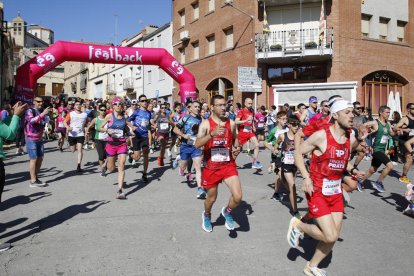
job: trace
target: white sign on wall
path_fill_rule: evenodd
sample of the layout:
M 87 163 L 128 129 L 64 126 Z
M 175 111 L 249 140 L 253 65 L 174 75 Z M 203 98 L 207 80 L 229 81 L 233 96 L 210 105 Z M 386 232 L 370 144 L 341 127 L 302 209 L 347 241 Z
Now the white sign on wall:
M 238 91 L 241 92 L 250 92 L 261 93 L 262 91 L 261 82 L 262 84 L 262 72 L 261 68 L 253 67 L 240 67 L 239 65 L 238 70 Z

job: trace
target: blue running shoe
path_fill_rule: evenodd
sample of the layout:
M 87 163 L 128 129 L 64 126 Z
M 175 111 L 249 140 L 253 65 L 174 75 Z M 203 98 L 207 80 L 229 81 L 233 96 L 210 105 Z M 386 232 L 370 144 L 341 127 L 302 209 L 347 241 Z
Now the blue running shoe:
M 255 169 L 261 169 L 263 167 L 259 161 L 254 162 L 252 164 L 252 168 Z
M 204 231 L 208 232 L 212 232 L 213 228 L 212 227 L 211 218 L 205 215 L 205 213 L 203 210 L 202 217 L 202 227 Z
M 363 184 L 362 186 L 363 182 L 362 181 L 358 179 L 357 182 L 357 189 L 359 192 L 363 192 L 363 187 L 362 189 Z
M 197 198 L 200 199 L 205 199 L 206 197 L 206 193 L 204 189 L 200 187 L 198 188 L 197 189 Z
M 385 191 L 382 181 L 378 181 L 377 179 L 377 181 L 373 183 L 373 187 L 380 193 L 386 192 Z
M 178 166 L 178 161 L 180 160 L 180 156 L 178 155 L 173 161 L 172 165 L 172 169 L 176 169 Z
M 235 224 L 233 218 L 230 213 L 225 213 L 226 207 L 223 207 L 221 213 L 224 218 L 225 218 L 225 225 L 227 229 L 228 230 L 230 231 L 235 229 Z

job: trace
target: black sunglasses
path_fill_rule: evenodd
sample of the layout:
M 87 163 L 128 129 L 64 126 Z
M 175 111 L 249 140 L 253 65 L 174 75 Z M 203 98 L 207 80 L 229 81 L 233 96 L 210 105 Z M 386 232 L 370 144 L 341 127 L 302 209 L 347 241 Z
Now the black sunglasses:
M 100 111 L 105 112 L 107 110 L 105 109 L 100 109 Z
M 140 100 L 140 102 L 147 102 L 147 99 L 143 100 Z

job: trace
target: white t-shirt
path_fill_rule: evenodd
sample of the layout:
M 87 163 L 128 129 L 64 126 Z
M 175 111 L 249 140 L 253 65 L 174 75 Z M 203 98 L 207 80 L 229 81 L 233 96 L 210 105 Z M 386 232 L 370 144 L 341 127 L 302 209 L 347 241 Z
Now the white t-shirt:
M 69 120 L 68 120 L 72 129 L 73 130 L 68 132 L 68 136 L 74 137 L 78 137 L 85 136 L 84 129 L 85 123 L 87 119 L 87 114 L 85 113 L 78 113 L 75 111 L 73 111 L 69 113 Z

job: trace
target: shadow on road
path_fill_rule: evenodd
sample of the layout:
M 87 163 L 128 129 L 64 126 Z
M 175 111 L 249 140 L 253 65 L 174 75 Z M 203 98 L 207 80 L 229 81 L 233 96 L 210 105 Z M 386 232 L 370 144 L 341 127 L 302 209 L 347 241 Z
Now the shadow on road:
M 4 201 L 0 204 L 0 211 L 4 211 L 8 209 L 16 206 L 19 205 L 27 204 L 52 195 L 50 192 L 38 192 L 27 196 L 25 195 L 21 195 L 10 198 Z
M 254 212 L 251 205 L 244 201 L 242 201 L 239 206 L 232 211 L 232 214 L 234 221 L 240 226 L 229 232 L 229 237 L 233 238 L 237 238 L 238 236 L 237 232 L 246 232 L 250 231 L 250 224 L 248 219 L 248 215 L 250 215 Z M 213 227 L 218 226 L 224 225 L 225 221 L 224 217 L 220 214 L 220 215 L 216 220 L 216 221 L 212 223 Z
M 26 221 L 28 218 L 24 217 L 26 218 L 22 218 L 16 219 L 12 221 L 4 223 L 0 223 L 0 233 L 1 233 L 7 230 L 5 229 L 11 228 L 20 224 Z
M 19 241 L 32 235 L 43 231 L 56 226 L 74 217 L 79 214 L 84 213 L 88 213 L 92 212 L 102 205 L 106 204 L 110 201 L 89 201 L 88 203 L 72 205 L 61 210 L 51 215 L 41 219 L 19 229 L 12 231 L 0 236 L 0 240 L 12 236 L 16 236 L 6 242 L 13 243 Z M 14 235 L 20 234 L 17 236 Z
M 395 206 L 397 211 L 401 212 L 407 207 L 408 203 L 404 196 L 396 193 L 391 193 L 390 196 L 381 198 L 383 201 L 393 206 Z M 392 200 L 395 202 L 390 202 L 390 200 Z
M 316 247 L 318 243 L 318 241 L 310 238 L 306 238 L 301 240 L 299 245 L 303 248 L 303 252 L 296 248 L 290 248 L 290 249 L 287 255 L 287 258 L 292 261 L 296 261 L 296 260 L 299 256 L 303 258 L 304 260 L 309 261 L 310 261 L 315 252 Z M 332 257 L 333 251 L 331 251 L 319 265 L 318 267 L 321 268 L 327 268 L 331 262 L 332 261 Z

